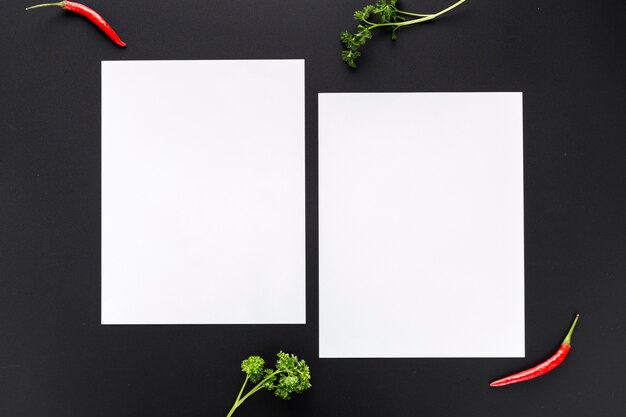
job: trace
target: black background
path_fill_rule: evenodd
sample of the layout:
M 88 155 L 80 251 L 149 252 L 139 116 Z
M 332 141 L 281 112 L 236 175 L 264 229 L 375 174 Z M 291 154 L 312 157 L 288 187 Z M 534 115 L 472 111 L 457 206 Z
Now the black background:
M 54 8 L 24 12 L 25 1 L 1 1 L 0 7 L 0 417 L 84 416 L 226 416 L 242 380 L 238 363 L 250 354 L 262 354 L 269 360 L 280 348 L 300 355 L 311 365 L 313 389 L 287 403 L 263 391 L 250 399 L 234 416 L 626 416 L 625 378 L 626 266 L 626 104 L 624 3 L 620 1 L 471 0 L 435 23 L 400 30 L 395 44 L 380 33 L 368 45 L 356 73 L 339 60 L 338 32 L 355 27 L 350 15 L 365 1 L 314 0 L 90 1 L 130 46 L 121 50 L 84 19 Z M 526 359 L 318 359 L 317 222 L 317 92 L 524 91 L 526 285 Z M 100 60 L 161 59 L 243 59 L 306 58 L 307 240 L 307 325 L 261 326 L 100 326 Z M 500 389 L 488 388 L 488 381 L 541 361 L 556 349 L 576 312 L 582 315 L 567 362 L 545 378 Z M 406 0 L 406 10 L 435 12 L 452 2 L 436 0 L 421 2 Z M 411 120 L 345 120 L 349 123 L 378 123 L 411 124 Z

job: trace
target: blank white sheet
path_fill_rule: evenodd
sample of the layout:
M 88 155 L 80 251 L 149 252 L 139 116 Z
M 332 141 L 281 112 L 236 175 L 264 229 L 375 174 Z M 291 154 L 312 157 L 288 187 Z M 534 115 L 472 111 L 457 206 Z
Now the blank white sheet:
M 305 239 L 304 60 L 243 60 L 239 61 L 122 61 L 102 63 L 102 324 L 258 324 L 305 323 Z
M 363 357 L 524 357 L 524 267 L 522 93 L 357 93 L 357 94 L 319 94 L 319 353 L 322 358 Z

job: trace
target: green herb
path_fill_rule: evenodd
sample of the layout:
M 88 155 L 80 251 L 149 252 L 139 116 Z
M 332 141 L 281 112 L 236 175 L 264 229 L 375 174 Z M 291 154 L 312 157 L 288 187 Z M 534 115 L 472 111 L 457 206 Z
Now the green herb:
M 295 393 L 300 394 L 311 387 L 309 369 L 304 360 L 300 360 L 294 355 L 282 352 L 277 353 L 277 360 L 275 366 L 275 370 L 270 368 L 264 368 L 266 362 L 259 356 L 251 356 L 247 359 L 242 361 L 241 369 L 247 375 L 232 408 L 227 415 L 227 417 L 232 416 L 235 410 L 247 399 L 255 393 L 263 389 L 274 391 L 275 395 L 283 399 L 287 400 L 291 398 L 291 394 Z M 245 388 L 248 382 L 256 384 L 244 395 Z
M 352 68 L 356 68 L 356 61 L 361 55 L 360 49 L 372 36 L 371 31 L 376 28 L 387 28 L 391 29 L 391 40 L 397 40 L 396 32 L 399 28 L 432 20 L 462 4 L 466 0 L 461 0 L 449 7 L 434 14 L 421 14 L 402 11 L 397 8 L 397 0 L 377 0 L 375 4 L 366 5 L 363 9 L 354 12 L 354 19 L 359 22 L 354 34 L 347 31 L 341 33 L 340 38 L 346 49 L 342 51 L 342 60 Z

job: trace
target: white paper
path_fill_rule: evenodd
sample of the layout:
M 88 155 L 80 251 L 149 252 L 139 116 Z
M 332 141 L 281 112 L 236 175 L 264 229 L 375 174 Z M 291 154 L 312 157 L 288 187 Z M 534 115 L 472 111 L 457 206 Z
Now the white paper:
M 524 276 L 522 93 L 446 93 L 406 94 L 319 94 L 319 295 L 320 357 L 524 357 Z
M 130 61 L 102 63 L 102 324 L 224 324 L 305 323 L 305 195 L 304 146 L 304 60 L 259 60 L 255 61 Z

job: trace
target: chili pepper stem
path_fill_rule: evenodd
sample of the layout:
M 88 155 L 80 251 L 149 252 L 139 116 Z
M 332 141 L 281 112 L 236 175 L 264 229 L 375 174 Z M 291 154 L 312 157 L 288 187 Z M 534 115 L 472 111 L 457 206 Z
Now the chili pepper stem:
M 579 318 L 579 314 L 577 314 L 573 322 L 569 331 L 564 339 L 562 343 L 563 344 L 570 346 L 571 346 L 571 338 L 575 327 Z
M 48 3 L 40 4 L 28 7 L 25 9 L 26 11 L 37 8 L 47 7 L 54 6 L 58 7 L 65 8 L 66 4 L 66 1 L 60 1 L 62 2 L 52 3 Z

